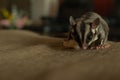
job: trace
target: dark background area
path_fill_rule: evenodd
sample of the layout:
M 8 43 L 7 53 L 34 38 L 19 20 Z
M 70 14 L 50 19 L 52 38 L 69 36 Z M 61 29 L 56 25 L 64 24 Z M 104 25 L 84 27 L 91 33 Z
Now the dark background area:
M 29 30 L 43 34 L 50 35 L 58 37 L 62 36 L 63 37 L 64 37 L 64 33 L 68 32 L 69 28 L 69 17 L 72 16 L 75 18 L 79 17 L 86 12 L 91 11 L 97 12 L 99 14 L 108 22 L 110 29 L 110 33 L 109 38 L 110 40 L 119 41 L 120 39 L 120 0 L 58 0 L 59 4 L 58 12 L 56 17 L 48 16 L 41 16 L 39 19 L 39 21 L 40 19 L 42 24 L 36 25 L 34 23 L 31 25 L 25 27 L 22 29 Z M 12 3 L 16 4 L 19 9 L 22 9 L 28 12 L 31 18 L 31 4 L 30 0 L 1 0 L 0 3 L 0 7 L 7 7 L 10 11 Z
M 120 39 L 120 1 L 118 0 L 60 0 L 59 5 L 60 3 L 60 7 L 59 8 L 57 17 L 55 19 L 49 18 L 44 18 L 44 20 L 47 19 L 47 22 L 51 30 L 50 32 L 52 33 L 56 33 L 58 32 L 62 33 L 63 32 L 67 32 L 69 28 L 69 17 L 72 16 L 75 18 L 79 17 L 83 14 L 89 11 L 93 11 L 98 13 L 99 14 L 108 22 L 110 29 L 109 39 L 115 41 L 119 41 Z

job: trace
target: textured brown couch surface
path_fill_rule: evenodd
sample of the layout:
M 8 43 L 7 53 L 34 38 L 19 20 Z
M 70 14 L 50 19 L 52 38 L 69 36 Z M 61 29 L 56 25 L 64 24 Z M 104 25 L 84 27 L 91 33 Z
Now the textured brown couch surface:
M 44 36 L 28 31 L 16 30 L 1 30 L 0 33 L 0 80 L 120 80 L 120 43 L 118 42 L 110 42 L 111 46 L 111 47 L 107 49 L 97 50 L 81 50 L 65 49 L 62 47 L 62 43 L 63 39 Z

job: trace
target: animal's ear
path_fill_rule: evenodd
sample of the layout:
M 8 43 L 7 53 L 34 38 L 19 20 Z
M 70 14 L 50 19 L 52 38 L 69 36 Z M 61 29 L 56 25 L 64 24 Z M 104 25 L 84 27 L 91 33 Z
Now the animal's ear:
M 76 24 L 74 19 L 71 15 L 69 19 L 70 25 L 75 25 Z
M 92 26 L 92 28 L 96 28 L 99 24 L 100 23 L 100 19 L 98 18 L 97 18 L 93 21 Z
M 99 25 L 100 21 L 100 20 L 101 19 L 97 18 L 92 22 L 96 25 Z

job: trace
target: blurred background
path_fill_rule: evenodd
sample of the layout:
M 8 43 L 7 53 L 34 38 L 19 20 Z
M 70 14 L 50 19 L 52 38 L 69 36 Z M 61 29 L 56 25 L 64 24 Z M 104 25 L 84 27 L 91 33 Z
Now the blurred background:
M 86 12 L 91 11 L 93 11 L 99 13 L 108 23 L 110 28 L 110 32 L 109 39 L 115 41 L 120 41 L 120 0 L 0 0 L 0 29 L 5 29 L 12 30 L 10 29 L 18 30 L 16 29 L 28 30 L 41 34 L 50 36 L 59 37 L 66 37 L 66 33 L 68 32 L 69 28 L 69 16 L 78 17 L 79 17 Z

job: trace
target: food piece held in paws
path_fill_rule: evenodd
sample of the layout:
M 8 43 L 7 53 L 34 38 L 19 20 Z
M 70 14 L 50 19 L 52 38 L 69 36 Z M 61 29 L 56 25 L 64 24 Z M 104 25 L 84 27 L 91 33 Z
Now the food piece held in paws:
M 80 49 L 80 48 L 76 41 L 74 40 L 64 40 L 63 45 L 65 48 L 69 48 L 76 49 L 76 50 Z

